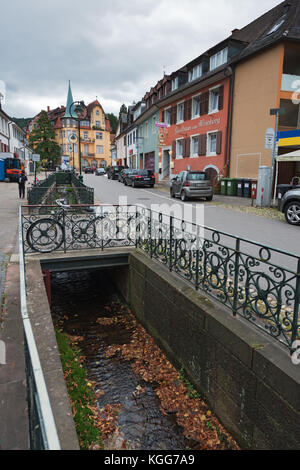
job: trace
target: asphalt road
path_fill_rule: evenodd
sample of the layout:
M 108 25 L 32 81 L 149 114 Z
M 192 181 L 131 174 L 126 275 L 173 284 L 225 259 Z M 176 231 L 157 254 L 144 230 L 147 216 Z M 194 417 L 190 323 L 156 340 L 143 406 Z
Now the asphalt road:
M 97 176 L 88 174 L 84 176 L 84 183 L 88 186 L 93 187 L 95 192 L 95 200 L 102 204 L 141 204 L 155 210 L 160 210 L 165 213 L 171 205 L 175 204 L 180 212 L 178 212 L 184 219 L 236 236 L 259 243 L 300 256 L 300 227 L 293 227 L 282 221 L 270 219 L 217 206 L 212 203 L 207 203 L 199 201 L 190 201 L 183 203 L 178 199 L 171 199 L 167 193 L 150 188 L 137 188 L 127 187 L 115 180 L 110 180 L 105 176 Z M 271 257 L 274 263 L 281 265 L 283 259 L 280 255 L 276 255 Z M 285 266 L 295 270 L 295 262 L 291 263 L 284 263 Z

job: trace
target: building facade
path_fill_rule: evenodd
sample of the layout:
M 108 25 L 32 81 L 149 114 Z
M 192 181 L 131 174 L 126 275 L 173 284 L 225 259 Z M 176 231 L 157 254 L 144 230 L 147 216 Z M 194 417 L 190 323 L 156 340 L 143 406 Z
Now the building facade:
M 240 29 L 234 29 L 229 37 L 170 75 L 166 75 L 144 95 L 145 108 L 136 116 L 136 104 L 133 121 L 127 120 L 129 134 L 138 124 L 138 138 L 143 141 L 139 150 L 127 139 L 129 162 L 139 168 L 154 165 L 157 180 L 170 179 L 172 175 L 188 169 L 208 172 L 212 182 L 223 176 L 242 178 L 257 178 L 259 165 L 272 166 L 270 145 L 265 145 L 267 131 L 275 130 L 275 116 L 270 114 L 271 109 L 280 109 L 278 155 L 300 149 L 300 113 L 299 109 L 300 95 L 300 2 L 296 0 L 286 0 L 251 23 Z M 300 161 L 279 163 L 279 182 L 289 182 L 292 176 L 300 175 Z M 155 134 L 153 124 L 154 120 L 159 127 Z
M 96 100 L 86 106 L 86 115 L 80 122 L 80 134 L 81 164 L 82 168 L 88 166 L 103 167 L 111 165 L 111 145 L 110 134 L 111 132 L 110 123 L 99 101 Z M 62 106 L 53 110 L 48 107 L 47 112 L 49 118 L 54 126 L 56 137 L 55 141 L 59 144 L 62 156 L 68 156 L 70 165 L 78 170 L 80 168 L 79 153 L 79 144 L 78 121 L 73 118 L 70 113 L 70 108 L 73 102 L 73 99 L 70 82 L 68 92 L 66 107 Z M 38 117 L 38 114 L 29 125 L 29 134 Z M 76 136 L 75 142 L 72 142 L 71 136 Z

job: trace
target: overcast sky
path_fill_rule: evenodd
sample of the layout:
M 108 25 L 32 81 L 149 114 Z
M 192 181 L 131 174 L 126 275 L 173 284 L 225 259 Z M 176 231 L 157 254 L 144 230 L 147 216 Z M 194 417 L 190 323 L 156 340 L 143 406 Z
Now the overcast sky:
M 1 27 L 0 34 L 0 92 L 5 86 L 5 102 L 2 108 L 13 117 L 31 117 L 48 106 L 52 108 L 66 104 L 68 82 L 70 78 L 74 100 L 84 99 L 86 103 L 98 98 L 107 113 L 112 112 L 118 114 L 120 106 L 123 102 L 127 105 L 142 98 L 146 92 L 162 78 L 164 72 L 171 73 L 230 35 L 233 28 L 241 28 L 279 3 L 279 0 L 157 0 L 46 0 L 2 0 L 0 6 Z

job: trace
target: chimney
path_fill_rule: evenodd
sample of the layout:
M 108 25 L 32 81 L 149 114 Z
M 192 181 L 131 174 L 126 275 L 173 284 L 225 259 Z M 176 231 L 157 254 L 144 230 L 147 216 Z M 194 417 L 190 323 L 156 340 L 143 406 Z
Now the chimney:
M 51 111 L 50 110 L 50 106 L 47 106 L 47 112 Z
M 239 30 L 240 32 L 239 28 L 236 28 L 231 31 L 232 35 L 238 32 Z

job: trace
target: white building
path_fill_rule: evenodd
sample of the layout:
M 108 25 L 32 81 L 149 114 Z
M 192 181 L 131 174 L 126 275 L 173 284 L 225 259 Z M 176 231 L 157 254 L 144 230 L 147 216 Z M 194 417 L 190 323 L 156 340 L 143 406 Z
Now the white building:
M 1 100 L 0 103 L 0 152 L 8 152 L 10 151 L 10 147 L 9 143 L 10 139 L 10 124 L 11 120 L 9 116 L 4 112 L 1 106 Z

